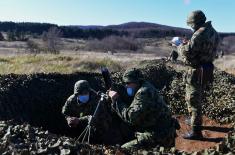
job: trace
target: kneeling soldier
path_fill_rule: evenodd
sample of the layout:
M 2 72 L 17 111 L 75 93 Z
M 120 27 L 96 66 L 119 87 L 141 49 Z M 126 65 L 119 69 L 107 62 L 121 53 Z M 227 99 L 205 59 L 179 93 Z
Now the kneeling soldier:
M 88 122 L 95 110 L 98 102 L 99 102 L 99 97 L 95 92 L 91 90 L 89 83 L 85 80 L 80 80 L 75 83 L 74 90 L 74 94 L 69 97 L 66 102 L 62 109 L 62 113 L 64 114 L 66 119 L 69 126 L 69 127 L 79 129 L 81 130 L 85 128 L 88 123 Z M 93 136 L 91 136 L 93 142 L 98 143 L 105 143 L 105 141 L 109 138 L 104 134 L 109 131 L 109 127 L 111 123 L 111 117 L 107 110 L 106 104 L 101 104 L 98 110 L 96 115 L 93 119 L 93 127 L 95 132 L 93 132 Z
M 172 117 L 170 112 L 161 95 L 159 95 L 157 89 L 150 83 L 143 80 L 140 70 L 133 68 L 135 69 L 128 70 L 124 73 L 123 78 L 123 82 L 125 83 L 127 94 L 132 98 L 132 102 L 130 104 L 124 103 L 122 99 L 116 91 L 110 91 L 109 94 L 112 100 L 112 107 L 119 116 L 123 121 L 128 123 L 129 125 L 133 127 L 136 133 L 136 139 L 133 140 L 122 145 L 123 148 L 129 148 L 141 146 L 151 146 L 158 145 L 166 147 L 171 147 L 175 145 L 176 127 L 178 130 L 179 126 L 177 121 Z

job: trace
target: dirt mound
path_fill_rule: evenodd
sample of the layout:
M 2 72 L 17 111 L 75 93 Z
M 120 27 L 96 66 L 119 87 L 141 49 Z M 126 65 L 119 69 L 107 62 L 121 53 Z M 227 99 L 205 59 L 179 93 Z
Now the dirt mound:
M 73 90 L 74 83 L 78 80 L 83 79 L 87 79 L 95 90 L 104 90 L 103 83 L 99 74 L 91 73 L 75 73 L 70 75 L 52 74 L 44 74 L 22 75 L 17 75 L 13 74 L 0 76 L 0 120 L 14 119 L 21 122 L 27 122 L 33 125 L 41 127 L 41 126 L 53 132 L 62 134 L 66 134 L 70 135 L 71 131 L 66 124 L 64 118 L 61 114 L 61 110 L 66 100 L 71 94 Z
M 226 123 L 235 121 L 235 77 L 225 72 L 216 69 L 214 75 L 214 82 L 210 89 L 206 89 L 204 93 L 203 104 L 203 114 L 204 114 L 212 119 L 215 119 L 220 122 L 224 122 Z M 171 109 L 174 114 L 187 114 L 187 110 L 185 100 L 185 85 L 183 81 L 183 78 L 184 72 L 180 71 L 174 78 L 171 82 L 169 87 L 165 90 L 163 90 L 163 94 L 170 105 Z
M 6 120 L 13 119 L 22 124 L 26 122 L 31 125 L 43 128 L 42 132 L 49 131 L 57 134 L 55 140 L 61 139 L 60 135 L 73 136 L 73 132 L 68 127 L 63 116 L 61 114 L 61 109 L 67 98 L 73 91 L 73 86 L 76 81 L 81 79 L 85 79 L 89 81 L 93 89 L 104 91 L 104 84 L 101 75 L 97 73 L 75 73 L 73 74 L 44 74 L 22 75 L 15 75 L 13 74 L 0 76 L 0 120 Z M 142 70 L 144 77 L 155 85 L 166 99 L 173 114 L 187 114 L 184 98 L 185 90 L 184 83 L 182 79 L 183 75 L 183 71 L 178 71 L 167 65 L 162 61 L 146 61 L 141 63 L 137 66 Z M 215 75 L 215 80 L 213 88 L 206 92 L 203 107 L 203 113 L 207 116 L 220 122 L 224 122 L 235 123 L 235 77 L 224 72 L 216 70 Z M 205 150 L 203 152 L 210 152 L 235 153 L 235 130 L 233 130 L 218 146 L 217 148 Z M 164 152 L 167 153 L 181 154 L 185 151 L 180 151 L 175 148 L 167 149 L 160 147 L 148 148 L 148 153 Z M 2 143 L 1 149 L 6 151 L 8 147 L 17 149 L 15 146 L 19 144 L 26 145 L 27 137 L 26 140 L 17 142 L 16 140 L 11 146 L 11 143 Z M 8 129 L 11 130 L 10 126 L 18 128 L 18 123 L 12 125 L 7 122 L 1 135 L 0 140 L 3 141 Z M 119 83 L 121 82 L 122 72 L 112 73 L 113 81 Z M 43 142 L 39 145 L 47 144 L 44 146 L 49 149 L 49 143 L 55 144 L 53 140 L 49 138 L 47 142 Z M 139 152 L 137 154 L 146 153 L 146 150 L 138 149 L 140 150 L 131 150 Z M 25 132 L 25 127 L 24 125 L 19 128 L 20 133 Z M 94 150 L 101 150 L 104 148 L 98 145 L 89 147 L 98 147 Z M 73 140 L 71 145 L 76 145 L 75 148 L 79 148 L 80 144 L 76 144 Z M 116 151 L 117 147 L 110 147 L 112 151 Z M 28 143 L 32 143 L 30 139 Z M 73 139 L 65 137 L 68 139 L 71 140 Z M 40 144 L 34 144 L 37 146 Z
M 28 124 L 23 124 L 17 123 L 13 121 L 0 121 L 0 154 L 22 154 L 26 155 L 47 154 L 61 154 L 65 155 L 74 154 L 86 155 L 90 153 L 91 154 L 100 154 L 105 151 L 111 151 L 111 147 L 104 149 L 105 147 L 94 145 L 93 146 L 84 144 L 77 143 L 75 139 L 70 138 L 56 135 L 42 129 L 33 127 Z
M 116 146 L 92 145 L 82 144 L 75 141 L 77 140 L 68 137 L 56 135 L 44 130 L 41 128 L 37 128 L 25 123 L 24 124 L 13 121 L 0 121 L 0 154 L 22 154 L 26 155 L 31 154 L 79 154 L 83 155 L 90 154 L 117 154 L 121 155 L 128 154 L 139 154 L 164 153 L 183 154 L 185 150 L 189 153 L 195 151 L 202 150 L 201 152 L 216 153 L 220 152 L 225 153 L 234 153 L 235 138 L 235 134 L 230 133 L 229 135 L 225 134 L 229 131 L 231 131 L 230 125 L 225 125 L 219 126 L 219 124 L 205 117 L 204 118 L 204 128 L 208 128 L 204 133 L 205 139 L 202 141 L 194 141 L 184 140 L 181 135 L 182 134 L 189 130 L 187 125 L 184 123 L 185 117 L 181 116 L 177 116 L 183 129 L 177 132 L 178 136 L 176 139 L 176 147 L 169 149 L 164 149 L 163 147 L 149 148 L 146 150 L 141 149 L 137 150 L 131 150 L 129 151 L 120 149 L 120 147 Z M 226 137 L 224 141 L 220 143 L 219 142 L 223 140 L 224 137 Z M 209 148 L 207 151 L 202 149 L 206 149 Z M 218 143 L 219 143 L 216 147 L 215 145 Z
M 198 151 L 205 149 L 212 148 L 218 143 L 222 141 L 228 134 L 228 133 L 232 131 L 232 125 L 230 124 L 226 124 L 222 125 L 204 116 L 203 119 L 203 139 L 199 140 L 187 140 L 182 137 L 184 134 L 188 133 L 191 129 L 191 128 L 187 123 L 185 120 L 187 120 L 187 117 L 181 115 L 176 117 L 179 121 L 181 126 L 181 129 L 178 131 L 177 132 L 178 137 L 176 139 L 176 146 L 175 146 L 177 150 L 182 150 L 187 152 L 191 152 Z

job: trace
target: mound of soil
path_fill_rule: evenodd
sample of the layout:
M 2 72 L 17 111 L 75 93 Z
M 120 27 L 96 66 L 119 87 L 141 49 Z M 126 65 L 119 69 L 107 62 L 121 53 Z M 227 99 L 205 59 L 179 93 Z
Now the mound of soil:
M 104 85 L 100 74 L 92 73 L 75 73 L 70 75 L 54 74 L 44 74 L 22 75 L 17 75 L 13 74 L 5 75 L 0 76 L 0 120 L 6 120 L 13 119 L 19 122 L 27 122 L 35 126 L 43 127 L 46 129 L 55 133 L 71 135 L 72 133 L 71 129 L 68 127 L 63 115 L 61 113 L 62 107 L 69 96 L 73 93 L 73 89 L 74 85 L 77 80 L 86 79 L 88 80 L 94 90 L 99 90 L 104 91 L 103 85 Z
M 182 116 L 183 115 L 175 117 L 179 120 L 179 122 L 181 126 L 181 129 L 177 131 L 178 138 L 177 136 L 176 141 L 176 146 L 175 146 L 177 150 L 180 150 L 188 152 L 200 151 L 206 149 L 212 148 L 216 146 L 218 143 L 222 142 L 224 138 L 228 135 L 228 133 L 232 131 L 233 129 L 231 124 L 222 124 L 222 125 L 213 120 L 212 120 L 205 116 L 203 118 L 203 138 L 200 140 L 187 140 L 183 138 L 183 135 L 187 133 L 191 130 L 191 127 L 187 122 L 188 117 Z
M 64 137 L 58 135 L 74 136 L 73 131 L 68 127 L 62 114 L 61 110 L 68 96 L 72 95 L 74 83 L 78 80 L 84 79 L 88 80 L 94 90 L 105 91 L 104 84 L 100 73 L 74 73 L 72 74 L 44 74 L 22 75 L 17 75 L 13 74 L 0 76 L 0 120 L 5 120 L 14 119 L 17 123 L 2 125 L 4 129 L 0 126 L 1 142 L 0 149 L 2 152 L 7 151 L 13 151 L 18 150 L 18 143 L 21 146 L 35 145 L 34 152 L 38 153 L 39 148 L 50 150 L 49 144 L 53 145 Z M 215 70 L 215 81 L 213 87 L 205 92 L 205 97 L 203 105 L 203 114 L 217 122 L 230 123 L 233 128 L 231 132 L 214 148 L 200 151 L 206 153 L 235 153 L 235 94 L 235 77 L 227 73 Z M 186 105 L 184 100 L 185 88 L 183 80 L 183 71 L 170 67 L 162 61 L 147 61 L 139 63 L 138 67 L 142 70 L 145 79 L 150 81 L 158 88 L 160 92 L 165 98 L 173 114 L 178 115 L 187 115 Z M 186 149 L 182 151 L 177 144 L 176 148 L 167 149 L 160 147 L 144 149 L 132 150 L 131 154 L 136 151 L 139 154 L 150 153 L 165 153 L 182 154 L 186 151 L 195 151 Z M 29 139 L 28 129 L 24 127 L 25 122 L 37 127 L 44 127 L 40 130 L 44 133 L 41 135 L 47 138 L 40 143 L 40 134 L 34 136 L 32 140 Z M 71 138 L 65 137 L 65 141 L 69 140 L 72 146 L 71 151 L 74 147 L 81 151 L 81 144 L 77 143 Z M 112 73 L 113 81 L 117 83 L 121 83 L 122 71 L 116 73 Z M 104 150 L 104 147 L 97 145 L 91 145 L 89 149 L 95 152 L 97 150 Z M 8 131 L 13 135 L 17 132 L 16 140 L 6 139 Z M 204 134 L 206 137 L 213 138 L 215 133 L 205 130 Z M 113 154 L 120 148 L 110 146 L 105 150 L 110 150 Z M 205 125 L 218 125 L 213 122 L 208 124 L 209 120 L 205 119 Z M 209 148 L 216 143 L 211 142 L 207 142 Z M 182 123 L 182 133 L 189 129 L 185 128 Z M 176 144 L 185 143 L 182 139 Z M 64 148 L 64 146 L 59 145 L 58 148 Z M 34 129 L 38 131 L 38 128 L 31 127 Z M 215 134 L 218 139 L 220 135 Z M 50 132 L 57 134 L 57 135 L 50 134 Z M 190 145 L 195 145 L 194 143 L 190 143 Z

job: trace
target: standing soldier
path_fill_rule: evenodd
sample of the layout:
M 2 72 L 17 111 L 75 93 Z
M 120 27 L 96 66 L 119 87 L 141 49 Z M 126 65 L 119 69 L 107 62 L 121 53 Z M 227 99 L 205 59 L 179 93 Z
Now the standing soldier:
M 109 91 L 109 95 L 112 100 L 112 107 L 114 110 L 123 121 L 129 124 L 133 128 L 136 133 L 136 139 L 128 142 L 123 145 L 122 144 L 122 148 L 131 148 L 141 146 L 150 146 L 159 145 L 167 147 L 171 147 L 174 146 L 175 142 L 176 129 L 175 129 L 177 121 L 173 119 L 170 112 L 161 95 L 159 95 L 157 89 L 151 84 L 143 80 L 140 70 L 134 68 L 126 71 L 123 76 L 123 82 L 125 83 L 126 91 L 131 99 L 131 103 L 126 103 L 117 92 L 113 91 Z
M 185 139 L 199 139 L 203 137 L 201 132 L 202 128 L 201 129 L 202 121 L 202 94 L 204 90 L 205 86 L 212 82 L 213 78 L 213 71 L 214 67 L 213 62 L 216 56 L 216 52 L 219 42 L 219 37 L 217 33 L 210 23 L 212 21 L 206 22 L 206 16 L 201 10 L 197 10 L 190 13 L 187 20 L 187 25 L 193 29 L 193 34 L 191 39 L 187 43 L 181 44 L 178 48 L 179 53 L 182 55 L 186 63 L 190 68 L 187 72 L 186 77 L 186 101 L 188 106 L 188 110 L 191 115 L 191 121 L 192 131 L 184 136 Z

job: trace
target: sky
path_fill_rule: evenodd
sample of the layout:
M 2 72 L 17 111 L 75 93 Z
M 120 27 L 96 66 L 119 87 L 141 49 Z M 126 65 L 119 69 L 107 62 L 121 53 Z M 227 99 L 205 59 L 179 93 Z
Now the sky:
M 217 31 L 224 32 L 235 32 L 235 0 L 0 0 L 0 21 L 27 22 L 43 22 L 61 25 L 107 25 L 120 24 L 133 21 L 140 22 L 149 22 L 178 27 L 189 28 L 186 24 L 186 20 L 187 16 L 191 11 L 201 9 L 206 15 L 208 20 L 210 20 Z

